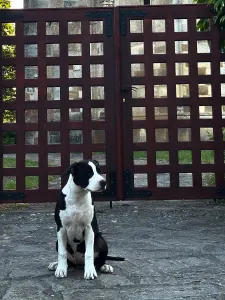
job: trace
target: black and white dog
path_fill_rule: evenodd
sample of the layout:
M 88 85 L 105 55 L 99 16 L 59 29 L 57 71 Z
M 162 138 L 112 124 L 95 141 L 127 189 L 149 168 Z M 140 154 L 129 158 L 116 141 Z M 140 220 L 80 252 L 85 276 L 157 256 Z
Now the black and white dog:
M 93 160 L 85 160 L 72 164 L 65 172 L 62 176 L 69 175 L 67 183 L 62 190 L 61 194 L 56 204 L 55 211 L 55 220 L 57 227 L 57 236 L 56 249 L 58 253 L 58 261 L 51 263 L 48 267 L 49 270 L 54 270 L 56 277 L 67 277 L 67 268 L 71 266 L 84 265 L 84 279 L 93 279 L 97 277 L 96 269 L 104 273 L 113 273 L 113 267 L 106 264 L 106 260 L 112 260 L 123 261 L 125 258 L 114 257 L 108 256 L 108 246 L 106 242 L 99 231 L 95 210 L 92 200 L 91 192 L 100 192 L 106 189 L 106 181 L 102 176 L 98 162 Z

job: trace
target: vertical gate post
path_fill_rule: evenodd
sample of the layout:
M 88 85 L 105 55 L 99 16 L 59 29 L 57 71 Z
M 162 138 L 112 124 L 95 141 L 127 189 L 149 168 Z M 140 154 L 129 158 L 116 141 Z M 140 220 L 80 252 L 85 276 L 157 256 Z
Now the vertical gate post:
M 117 146 L 117 200 L 122 200 L 123 198 L 123 159 L 122 161 L 123 153 L 122 132 L 122 110 L 121 91 L 121 87 L 120 68 L 121 64 L 120 47 L 120 25 L 119 11 L 120 13 L 119 7 L 115 7 L 114 10 L 114 22 L 115 44 L 115 53 L 116 75 L 116 124 Z

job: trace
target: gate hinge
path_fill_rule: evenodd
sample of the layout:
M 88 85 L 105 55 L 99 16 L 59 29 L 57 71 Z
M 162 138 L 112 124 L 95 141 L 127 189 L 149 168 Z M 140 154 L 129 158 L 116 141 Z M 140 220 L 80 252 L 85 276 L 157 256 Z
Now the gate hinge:
M 0 192 L 0 201 L 15 200 L 22 200 L 26 198 L 25 194 L 21 192 Z
M 136 19 L 137 17 L 142 19 L 146 17 L 147 16 L 147 12 L 145 11 L 137 11 L 125 10 L 121 10 L 120 13 L 120 33 L 122 36 L 126 36 L 127 34 L 127 17 Z
M 131 171 L 127 169 L 124 173 L 124 180 L 125 184 L 124 191 L 124 195 L 125 197 L 134 198 L 140 198 L 151 197 L 152 193 L 151 191 L 147 190 L 138 190 L 134 188 L 133 189 L 132 180 L 132 176 Z
M 105 11 L 95 12 L 97 11 L 91 11 L 86 13 L 86 16 L 90 19 L 96 20 L 97 19 L 105 19 L 105 32 L 108 37 L 111 37 L 113 34 L 113 12 Z

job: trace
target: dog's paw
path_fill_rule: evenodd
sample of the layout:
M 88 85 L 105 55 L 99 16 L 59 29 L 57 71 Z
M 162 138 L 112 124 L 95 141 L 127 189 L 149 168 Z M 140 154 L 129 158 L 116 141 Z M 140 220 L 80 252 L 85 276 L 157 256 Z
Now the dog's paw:
M 112 266 L 110 265 L 104 264 L 100 269 L 101 272 L 104 273 L 112 274 L 114 270 Z
M 97 274 L 94 266 L 93 264 L 91 265 L 89 265 L 85 266 L 84 277 L 84 279 L 92 279 L 97 278 Z
M 58 265 L 58 261 L 54 262 L 53 262 L 49 264 L 48 269 L 50 271 L 55 271 L 56 270 Z
M 67 265 L 57 265 L 56 271 L 55 272 L 55 276 L 59 278 L 62 278 L 67 277 Z

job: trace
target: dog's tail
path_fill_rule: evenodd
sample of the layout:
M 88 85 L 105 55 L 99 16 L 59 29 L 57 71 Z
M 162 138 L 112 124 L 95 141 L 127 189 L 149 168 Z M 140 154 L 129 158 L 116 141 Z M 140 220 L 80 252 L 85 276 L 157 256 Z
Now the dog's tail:
M 122 257 L 120 257 L 108 256 L 107 255 L 106 260 L 115 261 L 124 261 L 127 259 Z

